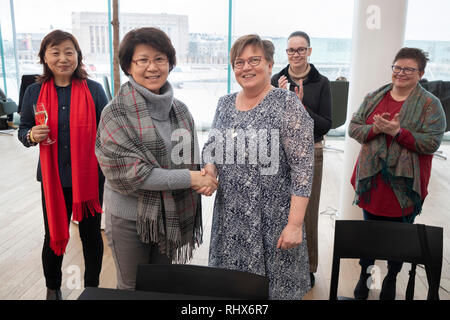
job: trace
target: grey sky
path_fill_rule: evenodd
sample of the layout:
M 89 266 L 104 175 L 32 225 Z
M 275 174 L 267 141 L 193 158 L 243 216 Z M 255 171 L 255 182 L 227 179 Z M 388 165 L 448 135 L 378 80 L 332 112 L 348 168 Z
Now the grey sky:
M 292 30 L 303 30 L 307 32 L 313 37 L 328 37 L 351 38 L 352 26 L 353 0 L 235 0 L 234 7 L 234 30 L 237 35 L 256 32 L 262 35 L 271 36 L 287 36 Z M 162 1 L 140 0 L 121 1 L 121 10 L 125 12 L 185 14 L 189 16 L 189 22 L 190 32 L 227 34 L 228 28 L 228 0 L 168 0 Z M 42 0 L 38 1 L 22 0 L 14 0 L 15 6 L 17 32 L 48 32 L 50 24 L 56 28 L 71 30 L 71 11 L 88 11 L 107 12 L 107 0 Z M 450 41 L 450 23 L 448 17 L 450 10 L 450 0 L 409 0 L 406 40 L 437 40 Z M 0 14 L 3 35 L 6 39 L 10 37 L 11 31 L 9 16 L 9 0 L 0 0 L 1 9 Z

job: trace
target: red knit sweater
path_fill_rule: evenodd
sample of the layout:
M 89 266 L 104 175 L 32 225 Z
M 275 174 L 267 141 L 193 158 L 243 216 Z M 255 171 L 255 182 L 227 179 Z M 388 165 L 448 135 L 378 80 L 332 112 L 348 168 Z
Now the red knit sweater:
M 367 211 L 375 215 L 391 217 L 402 217 L 402 210 L 398 201 L 392 189 L 383 179 L 379 172 L 375 178 L 376 188 L 374 187 L 369 191 L 370 195 L 368 203 L 364 201 L 364 197 L 360 197 L 358 206 Z M 394 100 L 389 91 L 366 120 L 366 124 L 373 124 L 374 120 L 374 115 L 386 112 L 390 112 L 390 121 L 396 113 L 399 113 L 404 101 L 398 101 Z M 422 200 L 428 193 L 427 188 L 431 173 L 431 168 L 433 155 L 425 154 L 419 154 L 420 179 Z M 411 132 L 406 129 L 402 128 L 400 134 L 396 138 L 398 143 L 402 146 L 412 151 L 417 152 L 415 145 L 415 140 Z M 351 183 L 355 189 L 356 172 L 357 162 L 351 178 Z M 385 135 L 387 146 L 389 147 L 393 138 L 389 135 Z M 369 141 L 376 136 L 371 129 L 366 141 Z M 406 215 L 412 213 L 414 207 L 408 207 L 404 213 Z

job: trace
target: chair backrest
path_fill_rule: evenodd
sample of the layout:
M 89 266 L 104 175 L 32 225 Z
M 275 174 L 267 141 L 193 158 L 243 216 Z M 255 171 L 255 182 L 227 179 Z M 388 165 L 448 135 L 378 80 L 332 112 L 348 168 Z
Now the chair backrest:
M 332 129 L 336 129 L 344 124 L 346 120 L 348 99 L 349 83 L 348 81 L 330 81 L 330 86 L 332 98 Z
M 21 111 L 23 101 L 23 97 L 27 87 L 32 84 L 36 82 L 36 77 L 40 75 L 37 74 L 25 74 L 27 75 L 22 75 L 19 93 L 19 101 L 18 108 L 17 112 L 20 113 Z
M 424 89 L 434 94 L 438 98 L 440 99 L 443 108 L 446 116 L 446 120 L 447 124 L 446 131 L 450 131 L 450 81 L 441 81 L 443 80 L 431 81 L 421 80 L 420 83 Z
M 439 227 L 426 226 L 417 224 L 379 221 L 343 220 L 336 220 L 332 270 L 330 289 L 330 300 L 337 299 L 337 291 L 339 274 L 340 258 L 359 258 L 388 260 L 408 262 L 415 264 L 424 264 L 426 269 L 429 286 L 428 299 L 439 299 L 438 293 L 440 281 L 442 265 L 443 235 L 443 229 Z M 425 233 L 421 233 L 424 229 Z
M 173 293 L 241 299 L 248 299 L 267 300 L 269 295 L 269 281 L 267 277 L 246 272 L 202 266 L 175 264 L 170 265 L 148 264 L 138 266 L 136 282 L 136 290 Z
M 17 112 L 17 104 L 11 99 L 7 98 L 6 94 L 0 89 L 0 116 L 2 116 L 12 114 L 15 112 Z
M 109 102 L 110 101 L 112 100 L 112 96 L 110 87 L 108 78 L 107 76 L 103 76 L 103 80 L 104 88 Z

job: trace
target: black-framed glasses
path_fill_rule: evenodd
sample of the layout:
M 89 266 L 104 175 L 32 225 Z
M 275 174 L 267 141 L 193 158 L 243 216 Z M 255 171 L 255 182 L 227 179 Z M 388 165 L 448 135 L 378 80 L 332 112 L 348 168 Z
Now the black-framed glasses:
M 238 69 L 242 69 L 244 66 L 246 62 L 251 66 L 253 66 L 254 67 L 259 65 L 262 59 L 262 56 L 253 56 L 248 59 L 244 60 L 245 59 L 236 59 L 234 63 L 234 68 Z
M 298 53 L 300 55 L 304 55 L 307 51 L 310 48 L 308 47 L 300 47 L 296 49 L 290 48 L 286 49 L 286 53 L 290 56 L 295 55 L 293 54 Z
M 139 67 L 143 67 L 141 68 L 147 67 L 153 62 L 158 66 L 163 66 L 167 64 L 168 62 L 168 58 L 166 57 L 162 57 L 162 56 L 154 59 L 142 58 L 143 59 L 131 60 Z
M 391 66 L 393 73 L 397 74 L 402 72 L 402 70 L 404 74 L 409 75 L 413 74 L 416 71 L 418 71 L 418 69 L 409 67 L 404 67 L 404 68 L 399 66 L 393 65 Z

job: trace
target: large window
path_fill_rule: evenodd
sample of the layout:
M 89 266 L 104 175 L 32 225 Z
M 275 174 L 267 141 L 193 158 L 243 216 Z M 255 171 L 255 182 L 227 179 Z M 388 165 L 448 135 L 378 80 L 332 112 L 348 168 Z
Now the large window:
M 184 102 L 190 110 L 198 128 L 208 128 L 212 122 L 219 97 L 227 93 L 228 20 L 228 0 L 199 0 L 193 1 L 177 0 L 161 1 L 156 6 L 154 1 L 130 0 L 120 2 L 121 37 L 130 29 L 146 26 L 155 26 L 166 32 L 172 41 L 177 53 L 177 65 L 169 75 L 169 80 L 173 84 L 175 97 Z M 123 76 L 122 81 L 128 80 Z
M 193 1 L 179 0 L 154 1 L 150 0 L 121 0 L 120 5 L 120 38 L 131 29 L 146 26 L 155 26 L 165 31 L 172 40 L 177 52 L 177 65 L 168 78 L 175 87 L 175 96 L 188 105 L 198 126 L 205 128 L 211 124 L 219 97 L 230 91 L 241 90 L 235 81 L 233 72 L 228 73 L 228 45 L 238 37 L 250 33 L 256 33 L 265 39 L 269 39 L 275 44 L 275 63 L 273 72 L 277 72 L 288 63 L 285 52 L 288 35 L 297 30 L 306 31 L 311 38 L 312 53 L 310 60 L 322 74 L 333 80 L 340 76 L 349 78 L 354 0 L 279 0 L 275 2 L 271 0 L 252 1 L 248 0 L 197 0 Z M 89 0 L 42 0 L 38 1 L 20 0 L 0 0 L 1 7 L 0 14 L 3 53 L 0 65 L 0 87 L 6 88 L 11 99 L 18 99 L 18 90 L 21 74 L 41 73 L 42 66 L 38 64 L 37 55 L 42 37 L 53 29 L 60 28 L 73 33 L 77 38 L 83 51 L 86 66 L 91 77 L 102 83 L 104 76 L 111 77 L 110 40 L 110 21 L 108 15 L 108 0 L 93 1 Z M 425 76 L 428 80 L 450 80 L 450 34 L 447 14 L 450 10 L 450 0 L 409 0 L 407 20 L 405 45 L 419 47 L 430 53 L 430 60 Z M 16 35 L 16 46 L 14 46 L 13 25 L 10 2 L 14 3 Z M 233 8 L 230 20 L 229 11 L 230 2 Z M 122 74 L 121 81 L 126 81 L 127 77 Z M 229 21 L 233 31 L 229 34 Z
M 14 49 L 13 34 L 13 26 L 10 13 L 10 0 L 0 0 L 1 6 L 0 17 L 5 55 L 8 96 L 17 101 L 20 83 L 20 79 L 23 74 L 38 74 L 42 73 L 42 67 L 39 63 L 38 55 L 41 41 L 46 34 L 56 29 L 60 29 L 73 33 L 79 42 L 84 58 L 84 62 L 91 78 L 103 84 L 102 76 L 110 74 L 109 63 L 109 50 L 105 47 L 109 42 L 107 29 L 103 31 L 98 29 L 98 24 L 93 24 L 95 33 L 93 38 L 90 26 L 87 22 L 77 19 L 80 8 L 89 8 L 90 12 L 108 12 L 108 1 L 78 0 L 74 2 L 69 0 L 42 0 L 38 1 L 18 0 L 13 0 L 16 35 L 16 45 Z M 102 21 L 104 25 L 108 25 L 107 14 Z
M 0 47 L 1 50 L 0 55 L 0 86 L 7 95 L 13 99 L 16 100 L 18 96 L 17 91 L 18 86 L 16 74 L 17 74 L 17 65 L 15 57 L 15 51 L 11 15 L 10 0 L 0 0 L 0 27 L 2 39 L 2 43 Z
M 322 74 L 333 80 L 339 76 L 348 77 L 351 51 L 353 0 L 343 0 L 339 1 L 329 0 L 314 1 L 302 0 L 281 0 L 277 1 L 265 0 L 257 1 L 235 0 L 233 15 L 234 39 L 242 35 L 256 33 L 264 39 L 270 39 L 275 45 L 275 61 L 273 72 L 278 72 L 287 65 L 288 61 L 285 51 L 289 34 L 295 31 L 304 31 L 311 37 L 312 54 L 310 60 Z M 239 89 L 234 81 L 233 89 Z
M 448 14 L 450 11 L 450 1 L 446 0 L 409 0 L 408 5 L 408 11 L 405 38 L 405 46 L 420 48 L 429 53 L 429 60 L 424 77 L 429 81 L 438 80 L 450 81 L 450 24 Z

